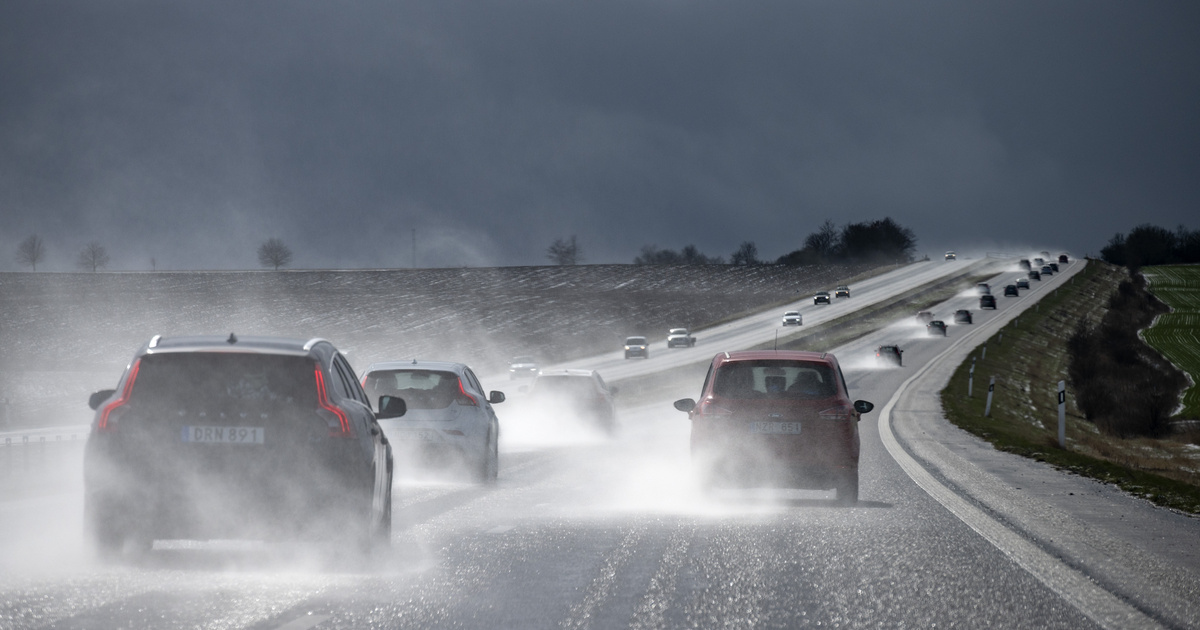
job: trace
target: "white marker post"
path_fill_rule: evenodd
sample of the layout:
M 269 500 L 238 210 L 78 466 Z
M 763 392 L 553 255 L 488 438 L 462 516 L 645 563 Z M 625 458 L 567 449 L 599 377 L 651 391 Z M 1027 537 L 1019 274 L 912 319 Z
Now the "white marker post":
M 1059 381 L 1057 397 L 1058 403 L 1058 440 L 1060 448 L 1065 449 L 1065 381 Z
M 969 370 L 968 391 L 968 397 L 973 397 L 973 376 L 975 369 L 975 360 L 973 357 L 971 366 Z
M 992 376 L 989 382 L 987 398 L 985 408 L 985 417 L 990 417 L 990 412 L 992 404 L 994 388 L 995 377 Z
M 986 354 L 987 346 L 985 345 L 982 347 L 982 351 L 980 359 L 982 360 L 986 360 Z

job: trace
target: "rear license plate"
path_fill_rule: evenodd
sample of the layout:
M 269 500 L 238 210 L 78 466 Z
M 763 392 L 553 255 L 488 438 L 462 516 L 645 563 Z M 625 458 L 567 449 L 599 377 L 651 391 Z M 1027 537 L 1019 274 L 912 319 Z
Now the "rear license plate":
M 751 422 L 750 432 L 756 434 L 801 434 L 801 422 L 762 421 Z
M 264 444 L 264 428 L 260 427 L 199 426 L 184 426 L 182 430 L 181 438 L 183 442 L 192 443 L 237 444 Z
M 412 442 L 431 442 L 440 441 L 436 431 L 430 430 L 407 430 L 402 432 L 397 436 L 401 441 Z

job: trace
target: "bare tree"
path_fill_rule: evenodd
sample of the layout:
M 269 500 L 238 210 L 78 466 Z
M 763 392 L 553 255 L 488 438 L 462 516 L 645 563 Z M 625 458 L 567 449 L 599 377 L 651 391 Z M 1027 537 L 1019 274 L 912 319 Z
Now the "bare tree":
M 105 268 L 110 260 L 105 248 L 96 242 L 91 242 L 84 247 L 80 252 L 77 259 L 76 264 L 79 268 L 95 272 L 100 268 Z
M 20 264 L 31 266 L 33 271 L 36 271 L 36 265 L 45 259 L 46 249 L 43 240 L 34 233 L 21 242 L 18 247 L 16 259 Z
M 569 239 L 559 238 L 554 241 L 548 248 L 546 254 L 548 259 L 558 265 L 575 265 L 581 263 L 583 258 L 575 235 L 571 235 Z
M 277 271 L 279 267 L 289 264 L 293 255 L 289 247 L 280 238 L 271 238 L 262 243 L 258 249 L 258 259 L 261 265 L 265 267 L 271 266 Z
M 747 241 L 742 243 L 736 251 L 731 256 L 730 263 L 733 265 L 739 265 L 748 266 L 762 264 L 758 257 L 757 247 L 753 241 Z

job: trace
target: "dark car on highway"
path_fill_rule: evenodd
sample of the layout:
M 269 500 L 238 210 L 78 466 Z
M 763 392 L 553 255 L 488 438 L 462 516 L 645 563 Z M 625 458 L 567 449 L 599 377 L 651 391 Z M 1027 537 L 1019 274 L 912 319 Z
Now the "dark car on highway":
M 983 295 L 979 297 L 980 305 L 980 309 L 984 309 L 988 308 L 995 309 L 996 307 L 996 300 L 994 295 Z
M 128 549 L 145 551 L 158 539 L 290 539 L 334 541 L 365 550 L 390 543 L 391 519 L 392 450 L 352 369 L 340 352 L 328 341 L 232 336 L 154 337 L 136 353 L 114 389 L 94 393 L 88 403 L 96 411 L 83 458 L 85 530 L 102 555 Z M 383 397 L 379 418 L 400 417 L 406 409 L 403 400 Z
M 953 318 L 954 323 L 959 324 L 973 324 L 973 317 L 971 311 L 964 309 L 957 309 Z
M 926 326 L 928 336 L 947 336 L 947 326 L 942 320 L 932 320 Z
M 637 357 L 649 359 L 649 344 L 646 338 L 641 336 L 633 336 L 626 338 L 624 345 L 624 355 L 625 359 Z
M 1041 275 L 1046 276 L 1052 275 L 1054 271 L 1049 265 L 1043 265 L 1040 270 Z
M 822 291 L 815 294 L 814 299 L 814 305 L 825 304 L 831 304 L 831 298 L 829 292 Z
M 565 421 L 577 422 L 597 428 L 609 435 L 615 435 L 617 428 L 617 417 L 614 397 L 617 390 L 608 386 L 596 371 L 581 369 L 561 369 L 557 370 L 543 370 L 530 387 L 527 403 L 533 407 L 533 411 L 556 422 Z
M 1052 262 L 1047 265 L 1051 268 L 1053 272 L 1057 273 L 1060 271 L 1058 263 Z
M 852 401 L 836 358 L 828 353 L 789 351 L 741 351 L 718 354 L 712 361 L 698 402 L 689 398 L 676 401 L 675 408 L 688 413 L 691 420 L 691 453 L 703 488 L 771 486 L 825 490 L 835 489 L 838 503 L 856 504 L 859 485 L 858 467 L 860 445 L 858 423 L 861 414 L 869 412 L 874 406 L 868 401 Z
M 1022 269 L 1027 271 L 1031 269 L 1031 264 L 1030 260 L 1026 259 L 1022 259 L 1019 261 L 1019 265 Z
M 929 311 L 921 311 L 917 314 L 916 318 L 919 323 L 923 323 L 927 324 L 934 319 L 934 314 Z
M 1029 289 L 1030 287 L 1029 278 L 1016 278 L 1016 286 L 1020 289 Z
M 898 366 L 902 366 L 902 356 L 903 350 L 895 345 L 882 345 L 877 348 L 875 355 L 877 364 L 890 364 Z
M 1035 280 L 1040 281 L 1041 277 L 1039 270 L 1030 270 L 1027 277 L 1031 280 Z
M 1019 297 L 1019 293 L 1018 288 L 1016 284 L 1010 284 L 1005 286 L 1003 294 L 1006 297 Z
M 1069 263 L 1069 257 L 1065 254 L 1063 254 L 1058 257 L 1058 263 L 1061 264 L 1065 264 Z
M 845 285 L 841 285 L 837 287 L 836 286 L 835 295 L 836 298 L 843 298 L 841 297 L 850 298 L 850 288 Z

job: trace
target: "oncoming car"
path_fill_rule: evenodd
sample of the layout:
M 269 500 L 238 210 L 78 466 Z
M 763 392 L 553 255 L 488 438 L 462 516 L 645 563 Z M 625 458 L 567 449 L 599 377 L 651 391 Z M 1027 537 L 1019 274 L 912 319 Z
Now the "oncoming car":
M 921 311 L 917 314 L 916 318 L 919 323 L 923 323 L 927 324 L 934 319 L 934 314 L 929 311 Z
M 234 336 L 154 337 L 136 353 L 114 389 L 94 393 L 88 403 L 96 411 L 84 455 L 84 529 L 101 554 L 149 550 L 154 540 L 187 539 L 317 540 L 348 543 L 365 550 L 390 544 L 393 453 L 348 362 L 329 341 Z M 386 397 L 380 418 L 403 416 L 404 402 Z
M 782 325 L 787 326 L 794 325 L 798 326 L 802 325 L 802 314 L 798 311 L 786 311 L 782 317 Z
M 854 505 L 858 499 L 859 417 L 874 407 L 869 401 L 852 401 L 836 358 L 828 353 L 789 351 L 742 351 L 717 354 L 711 364 L 698 401 L 686 398 L 673 403 L 676 409 L 687 412 L 691 421 L 691 451 L 702 488 L 772 486 L 824 490 L 835 489 L 837 502 Z
M 956 260 L 957 256 L 956 257 L 956 252 L 952 251 L 947 251 L 944 256 L 945 261 L 951 261 Z
M 646 338 L 641 336 L 627 337 L 624 343 L 624 355 L 625 359 L 637 357 L 649 359 L 649 344 Z
M 617 390 L 608 386 L 596 371 L 579 369 L 544 370 L 530 387 L 528 401 L 534 412 L 553 422 L 573 422 L 596 428 L 611 436 L 617 432 L 617 418 L 614 399 Z
M 495 390 L 486 395 L 477 377 L 469 367 L 461 363 L 412 360 L 371 364 L 364 372 L 363 387 L 372 401 L 387 396 L 403 399 L 407 405 L 404 417 L 379 421 L 382 429 L 400 455 L 401 464 L 425 470 L 435 469 L 464 471 L 477 483 L 493 483 L 497 478 L 499 466 L 498 443 L 500 427 L 492 405 L 504 402 L 505 394 Z
M 682 347 L 694 347 L 696 340 L 687 328 L 674 328 L 669 330 L 667 338 L 667 348 Z
M 510 380 L 525 378 L 532 378 L 536 376 L 539 369 L 535 359 L 530 356 L 520 356 L 512 358 L 508 371 Z
M 831 298 L 829 293 L 825 291 L 821 291 L 814 295 L 814 305 L 825 304 L 831 304 Z
M 846 285 L 839 285 L 835 290 L 835 297 L 838 298 L 843 298 L 841 297 L 850 298 L 850 288 Z

